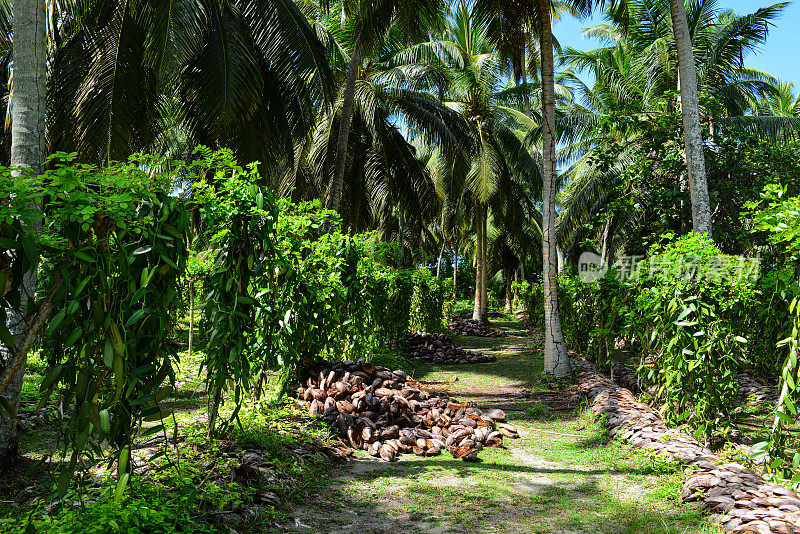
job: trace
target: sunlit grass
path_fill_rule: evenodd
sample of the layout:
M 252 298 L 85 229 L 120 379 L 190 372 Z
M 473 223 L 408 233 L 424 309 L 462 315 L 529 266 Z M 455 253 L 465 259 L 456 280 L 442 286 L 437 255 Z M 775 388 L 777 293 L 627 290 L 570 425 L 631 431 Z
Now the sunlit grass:
M 523 402 L 508 415 L 524 437 L 505 441 L 507 448 L 482 450 L 479 462 L 465 463 L 446 454 L 429 459 L 406 455 L 397 463 L 374 462 L 364 455 L 352 472 L 340 472 L 331 488 L 325 490 L 314 502 L 295 512 L 303 523 L 326 532 L 342 528 L 346 532 L 505 532 L 509 533 L 582 532 L 673 533 L 723 531 L 708 522 L 702 509 L 678 501 L 684 473 L 661 457 L 609 440 L 603 423 L 593 419 L 586 405 L 573 412 L 553 412 L 540 402 Z M 453 336 L 460 345 L 496 354 L 499 361 L 490 365 L 418 366 L 416 376 L 436 388 L 445 388 L 460 400 L 474 398 L 479 404 L 482 397 L 473 395 L 476 390 L 509 388 L 535 394 L 553 386 L 541 378 L 541 355 L 533 340 L 513 338 L 469 338 Z M 494 323 L 512 332 L 521 332 L 521 326 L 514 317 Z

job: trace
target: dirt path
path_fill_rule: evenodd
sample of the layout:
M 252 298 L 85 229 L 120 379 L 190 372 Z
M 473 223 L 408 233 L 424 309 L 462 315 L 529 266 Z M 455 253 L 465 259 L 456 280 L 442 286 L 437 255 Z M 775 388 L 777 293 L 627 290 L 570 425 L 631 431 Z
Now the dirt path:
M 506 441 L 507 449 L 485 449 L 479 462 L 465 463 L 446 454 L 428 459 L 404 454 L 398 462 L 388 464 L 360 453 L 352 465 L 331 471 L 326 489 L 305 505 L 294 508 L 290 522 L 275 526 L 275 532 L 397 533 L 462 533 L 485 532 L 529 533 L 662 532 L 719 532 L 704 519 L 703 511 L 678 502 L 682 475 L 662 460 L 607 440 L 601 426 L 591 421 L 584 410 L 569 405 L 569 396 L 555 386 L 549 387 L 541 380 L 542 356 L 539 343 L 525 334 L 516 318 L 494 322 L 510 334 L 502 338 L 476 338 L 456 336 L 459 345 L 497 355 L 497 363 L 424 368 L 415 375 L 432 389 L 446 390 L 460 400 L 472 400 L 482 407 L 498 407 L 506 410 L 521 432 L 521 440 Z

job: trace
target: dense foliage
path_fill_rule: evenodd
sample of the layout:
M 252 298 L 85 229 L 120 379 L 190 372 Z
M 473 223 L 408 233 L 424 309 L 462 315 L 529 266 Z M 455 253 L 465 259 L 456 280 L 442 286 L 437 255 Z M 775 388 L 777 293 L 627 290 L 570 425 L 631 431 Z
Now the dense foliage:
M 451 313 L 452 289 L 449 282 L 434 278 L 429 271 L 411 271 L 390 266 L 397 250 L 368 235 L 347 236 L 338 231 L 338 219 L 315 203 L 291 204 L 258 185 L 260 178 L 255 166 L 241 168 L 232 161 L 230 152 L 203 152 L 192 165 L 143 157 L 105 167 L 71 164 L 67 155 L 43 176 L 29 180 L 12 180 L 5 170 L 4 185 L 20 199 L 3 212 L 3 232 L 11 254 L 2 275 L 10 286 L 3 299 L 11 308 L 24 278 L 18 274 L 41 263 L 44 274 L 39 287 L 52 303 L 43 342 L 48 363 L 47 377 L 42 384 L 42 405 L 57 391 L 62 417 L 62 454 L 69 458 L 58 487 L 62 495 L 69 488 L 70 474 L 89 464 L 82 455 L 102 454 L 101 443 L 107 442 L 117 453 L 121 493 L 131 472 L 130 447 L 133 440 L 164 431 L 164 425 L 140 425 L 170 417 L 162 404 L 171 398 L 177 354 L 171 340 L 178 313 L 183 311 L 187 277 L 198 277 L 198 271 L 186 271 L 192 230 L 188 211 L 197 209 L 203 223 L 202 235 L 214 264 L 201 271 L 203 292 L 194 300 L 203 313 L 207 342 L 202 370 L 211 401 L 209 432 L 215 431 L 220 404 L 233 403 L 224 423 L 235 420 L 247 396 L 260 396 L 267 373 L 279 371 L 281 392 L 313 360 L 330 356 L 365 356 L 412 329 L 438 330 Z M 19 220 L 46 196 L 49 200 L 41 232 L 25 231 Z M 178 183 L 190 188 L 192 196 L 176 197 L 169 193 Z M 5 332 L 2 341 L 14 354 L 14 340 Z
M 58 404 L 58 442 L 51 456 L 62 461 L 56 485 L 61 496 L 80 490 L 86 468 L 104 461 L 117 475 L 96 513 L 106 521 L 156 531 L 194 520 L 160 494 L 149 505 L 137 490 L 132 445 L 174 428 L 178 323 L 189 314 L 189 359 L 195 330 L 202 338 L 199 379 L 209 404 L 208 442 L 238 432 L 245 403 L 258 404 L 268 392 L 284 394 L 303 369 L 319 358 L 370 358 L 410 330 L 436 331 L 453 316 L 454 301 L 475 298 L 475 318 L 486 319 L 489 307 L 512 309 L 517 295 L 534 324 L 545 330 L 545 292 L 542 282 L 543 189 L 544 149 L 542 68 L 534 3 L 412 0 L 304 2 L 255 0 L 173 3 L 148 0 L 135 4 L 111 0 L 96 6 L 54 2 L 48 12 L 46 118 L 47 152 L 53 154 L 41 176 L 0 166 L 0 394 L 33 352 L 45 360 L 39 406 Z M 593 50 L 560 49 L 556 91 L 559 180 L 557 234 L 559 263 L 558 308 L 568 345 L 612 374 L 618 362 L 636 367 L 643 392 L 672 422 L 685 425 L 709 443 L 723 438 L 736 416 L 740 372 L 780 383 L 780 397 L 757 449 L 768 470 L 784 480 L 800 482 L 797 431 L 800 324 L 800 100 L 793 85 L 746 66 L 745 56 L 763 44 L 784 2 L 740 16 L 710 0 L 685 3 L 697 68 L 704 156 L 714 240 L 691 233 L 693 222 L 676 49 L 668 1 L 606 2 L 606 23 L 588 30 L 604 44 Z M 13 24 L 8 1 L 0 5 L 0 95 L 10 106 Z M 575 270 L 584 251 L 598 254 L 609 274 L 587 284 Z M 84 510 L 66 510 L 38 527 L 55 532 L 84 524 Z M 555 14 L 585 12 L 598 2 L 554 2 Z M 0 413 L 17 409 L 0 395 Z M 9 135 L 0 140 L 0 155 L 8 156 Z M 128 485 L 131 507 L 119 505 Z

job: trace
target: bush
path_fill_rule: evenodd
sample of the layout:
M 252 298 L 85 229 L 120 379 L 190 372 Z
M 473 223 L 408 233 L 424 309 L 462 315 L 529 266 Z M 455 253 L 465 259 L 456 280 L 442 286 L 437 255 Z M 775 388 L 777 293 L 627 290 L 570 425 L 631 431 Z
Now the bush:
M 70 155 L 62 155 L 42 177 L 12 176 L 10 169 L 0 169 L 0 302 L 0 343 L 13 354 L 17 344 L 5 324 L 6 309 L 21 312 L 24 275 L 39 269 L 39 286 L 53 306 L 28 306 L 47 324 L 43 346 L 48 363 L 41 389 L 43 403 L 54 392 L 62 393 L 61 456 L 68 460 L 57 484 L 63 496 L 71 486 L 71 474 L 103 452 L 101 443 L 111 444 L 118 459 L 120 494 L 130 478 L 129 450 L 134 439 L 165 430 L 163 425 L 141 425 L 141 421 L 161 422 L 170 412 L 161 408 L 173 391 L 176 348 L 171 341 L 187 280 L 202 280 L 194 305 L 202 311 L 208 341 L 201 368 L 211 398 L 210 431 L 216 426 L 220 406 L 227 401 L 233 405 L 223 426 L 234 420 L 248 395 L 260 396 L 266 372 L 280 371 L 283 390 L 304 367 L 319 358 L 359 358 L 413 329 L 438 330 L 452 311 L 452 281 L 435 279 L 427 269 L 415 271 L 393 267 L 397 246 L 378 242 L 376 235 L 345 235 L 335 213 L 321 209 L 319 201 L 293 204 L 266 189 L 255 165 L 238 167 L 230 151 L 198 149 L 199 158 L 191 164 L 141 155 L 106 167 L 73 164 Z M 191 201 L 171 194 L 176 183 L 191 183 Z M 188 211 L 199 213 L 202 224 L 191 227 Z M 42 232 L 30 231 L 33 218 L 42 219 Z M 187 242 L 205 246 L 190 255 Z M 31 207 L 46 204 L 43 214 Z
M 765 348 L 766 355 L 759 353 L 760 359 L 770 362 L 776 360 L 780 367 L 780 396 L 774 411 L 774 418 L 768 440 L 753 447 L 758 452 L 757 456 L 765 460 L 766 469 L 775 476 L 796 485 L 799 481 L 800 453 L 797 437 L 787 430 L 787 426 L 795 424 L 798 412 L 800 373 L 798 358 L 800 351 L 800 268 L 800 197 L 787 198 L 787 188 L 773 186 L 765 189 L 761 202 L 749 205 L 754 212 L 755 230 L 765 234 L 775 249 L 775 269 L 764 280 L 762 297 L 754 315 L 760 321 L 755 331 L 768 343 L 778 337 L 777 347 L 779 359 L 770 357 L 768 344 Z
M 530 321 L 539 327 L 540 331 L 544 333 L 544 297 L 543 286 L 541 282 L 531 282 L 525 281 L 520 283 L 515 283 L 522 306 Z
M 66 505 L 57 512 L 34 520 L 29 524 L 18 519 L 8 520 L 0 520 L 0 529 L 11 534 L 34 532 L 44 534 L 118 534 L 136 532 L 144 532 L 156 534 L 166 534 L 184 532 L 215 532 L 210 526 L 196 521 L 189 513 L 191 506 L 190 492 L 155 492 L 151 486 L 145 492 L 139 484 L 133 484 L 129 491 L 130 495 L 119 501 L 112 498 L 104 497 L 93 503 L 81 503 L 77 494 L 69 494 L 65 496 Z M 106 490 L 113 495 L 113 485 Z
M 452 307 L 447 305 L 452 301 L 452 281 L 436 279 L 428 270 L 415 271 L 412 277 L 414 289 L 411 302 L 410 325 L 410 331 L 416 331 L 435 332 L 441 329 L 444 323 L 449 321 L 449 317 L 452 312 Z
M 62 456 L 71 456 L 59 478 L 58 488 L 61 495 L 67 490 L 71 474 L 79 464 L 89 464 L 105 441 L 119 457 L 120 487 L 124 489 L 130 469 L 126 455 L 134 436 L 157 432 L 164 427 L 139 429 L 139 421 L 163 419 L 161 404 L 175 378 L 172 368 L 176 350 L 166 341 L 176 320 L 181 288 L 179 282 L 187 256 L 184 236 L 189 224 L 184 204 L 169 193 L 176 178 L 176 170 L 155 157 L 135 156 L 128 161 L 101 167 L 73 163 L 71 155 L 57 154 L 51 162 L 52 168 L 34 179 L 15 180 L 6 169 L 1 172 L 0 189 L 15 197 L 22 192 L 26 207 L 0 201 L 0 219 L 5 249 L 14 251 L 11 271 L 18 274 L 38 266 L 44 295 L 36 315 L 46 322 L 42 352 L 47 358 L 47 375 L 40 388 L 42 405 L 54 391 L 59 391 L 62 419 L 60 441 Z M 19 310 L 22 276 L 14 276 L 14 289 L 0 300 L 0 340 L 13 355 L 17 348 L 6 327 L 5 310 L 10 307 Z M 41 233 L 32 232 L 30 226 L 12 236 L 12 231 L 25 216 L 31 205 L 48 207 L 41 217 Z
M 648 258 L 638 265 L 638 276 L 624 281 L 614 268 L 598 282 L 584 283 L 573 277 L 559 277 L 559 308 L 565 337 L 569 345 L 602 365 L 613 364 L 609 352 L 617 338 L 632 340 L 641 348 L 642 358 L 639 370 L 643 382 L 657 386 L 657 396 L 667 417 L 675 422 L 688 424 L 699 435 L 708 437 L 726 423 L 738 390 L 734 376 L 747 357 L 747 340 L 744 334 L 750 329 L 750 310 L 756 294 L 753 280 L 733 275 L 739 259 L 723 255 L 710 239 L 694 233 L 678 239 L 667 236 L 664 243 L 651 246 Z
M 747 277 L 737 275 L 733 268 L 738 262 L 737 258 L 723 256 L 711 240 L 698 234 L 691 234 L 663 246 L 655 245 L 643 266 L 653 274 L 639 284 L 636 300 L 629 313 L 629 321 L 646 353 L 658 355 L 655 364 L 644 362 L 642 367 L 650 381 L 658 384 L 664 412 L 673 420 L 688 423 L 697 433 L 708 437 L 727 421 L 739 391 L 734 376 L 746 357 L 747 339 L 740 334 L 747 332 L 748 309 L 755 294 L 754 281 Z M 688 258 L 692 261 L 689 273 L 682 266 Z M 723 268 L 720 277 L 713 270 Z

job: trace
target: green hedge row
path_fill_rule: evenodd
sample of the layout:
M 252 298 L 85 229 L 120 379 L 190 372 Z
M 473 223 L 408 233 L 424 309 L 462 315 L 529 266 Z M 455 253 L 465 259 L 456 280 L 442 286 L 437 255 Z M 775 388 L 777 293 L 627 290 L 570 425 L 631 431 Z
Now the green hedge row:
M 62 396 L 61 453 L 68 458 L 58 484 L 62 495 L 70 485 L 71 475 L 82 464 L 91 465 L 103 442 L 110 443 L 117 453 L 121 495 L 131 473 L 130 446 L 135 438 L 163 431 L 175 382 L 176 345 L 170 342 L 178 319 L 184 312 L 188 285 L 199 288 L 194 297 L 206 343 L 201 370 L 211 400 L 210 432 L 233 421 L 246 398 L 261 395 L 263 379 L 269 372 L 280 371 L 282 390 L 308 364 L 319 358 L 359 358 L 412 330 L 438 330 L 451 313 L 451 280 L 438 280 L 428 272 L 397 268 L 398 247 L 380 242 L 375 235 L 342 234 L 336 214 L 321 209 L 319 202 L 294 204 L 263 187 L 256 166 L 238 167 L 229 151 L 202 151 L 192 165 L 146 156 L 104 167 L 72 164 L 67 154 L 42 176 L 12 176 L 10 169 L 0 169 L 0 285 L 0 345 L 14 360 L 27 346 L 7 329 L 6 310 L 29 317 L 32 324 L 42 323 L 40 347 L 49 367 L 41 388 L 43 403 L 53 392 Z M 26 304 L 24 281 L 38 274 L 38 301 Z M 192 197 L 173 195 L 177 184 L 191 183 Z M 233 403 L 229 419 L 217 420 L 223 402 Z M 33 221 L 39 221 L 40 231 L 31 230 Z M 158 423 L 143 429 L 142 420 Z M 200 225 L 190 222 L 199 215 Z

